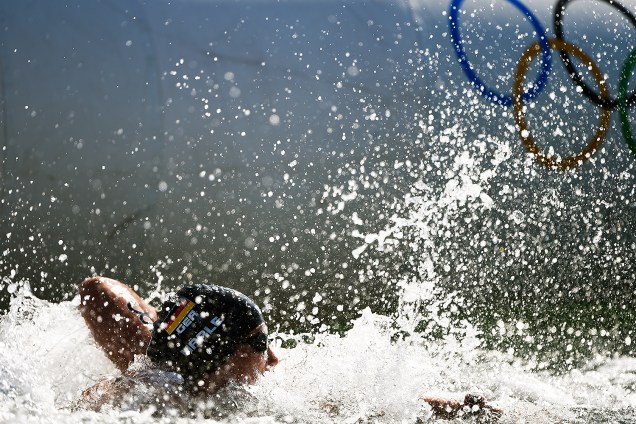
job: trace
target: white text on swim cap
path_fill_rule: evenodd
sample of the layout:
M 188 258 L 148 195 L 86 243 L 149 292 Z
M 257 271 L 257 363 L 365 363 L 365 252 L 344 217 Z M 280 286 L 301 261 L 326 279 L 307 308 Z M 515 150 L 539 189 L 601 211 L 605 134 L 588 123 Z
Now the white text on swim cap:
M 187 356 L 199 346 L 223 323 L 224 319 L 223 317 L 218 317 L 214 316 L 210 321 L 210 325 L 205 327 L 194 337 L 189 340 L 186 347 L 180 352 L 184 355 Z
M 188 328 L 194 320 L 199 315 L 195 310 L 191 310 L 179 325 L 176 329 L 177 334 L 180 334 Z

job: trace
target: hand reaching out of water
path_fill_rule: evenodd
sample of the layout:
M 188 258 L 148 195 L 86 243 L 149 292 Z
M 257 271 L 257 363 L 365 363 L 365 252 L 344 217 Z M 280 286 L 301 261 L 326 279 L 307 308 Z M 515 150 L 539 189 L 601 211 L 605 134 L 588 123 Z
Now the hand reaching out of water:
M 478 416 L 478 422 L 483 423 L 494 423 L 502 416 L 503 410 L 488 404 L 484 396 L 470 394 L 466 394 L 463 401 L 426 396 L 420 397 L 431 406 L 434 417 L 445 419 L 451 419 L 465 415 Z

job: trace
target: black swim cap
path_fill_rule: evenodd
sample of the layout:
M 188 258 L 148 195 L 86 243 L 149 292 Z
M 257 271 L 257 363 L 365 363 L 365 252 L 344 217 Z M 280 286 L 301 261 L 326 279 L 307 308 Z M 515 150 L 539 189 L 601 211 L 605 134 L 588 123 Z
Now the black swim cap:
M 193 382 L 214 371 L 224 364 L 240 343 L 247 342 L 251 344 L 246 336 L 264 321 L 261 311 L 253 301 L 244 295 L 234 290 L 214 285 L 195 285 L 184 287 L 164 303 L 158 313 L 158 317 L 153 326 L 153 333 L 147 352 L 151 360 L 158 365 L 180 373 L 186 381 Z

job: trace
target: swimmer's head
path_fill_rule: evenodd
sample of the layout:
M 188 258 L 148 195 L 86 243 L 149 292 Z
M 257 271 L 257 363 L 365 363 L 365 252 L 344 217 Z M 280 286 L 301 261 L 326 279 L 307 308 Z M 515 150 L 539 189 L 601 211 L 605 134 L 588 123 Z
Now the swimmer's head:
M 164 303 L 158 313 L 158 318 L 154 324 L 152 338 L 146 353 L 154 363 L 166 369 L 178 372 L 189 382 L 196 382 L 213 373 L 226 363 L 239 346 L 249 345 L 255 352 L 264 353 L 268 351 L 267 340 L 267 331 L 261 311 L 253 301 L 244 295 L 234 290 L 214 285 L 191 285 L 183 288 Z

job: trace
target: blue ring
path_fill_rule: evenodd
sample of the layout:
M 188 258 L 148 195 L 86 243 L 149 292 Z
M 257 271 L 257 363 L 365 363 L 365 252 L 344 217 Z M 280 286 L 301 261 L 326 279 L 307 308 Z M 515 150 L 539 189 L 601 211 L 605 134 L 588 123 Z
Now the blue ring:
M 449 28 L 452 41 L 461 66 L 464 72 L 476 89 L 493 103 L 508 106 L 512 106 L 512 96 L 501 94 L 489 88 L 484 84 L 473 70 L 467 58 L 461 39 L 459 28 L 459 10 L 461 5 L 464 0 L 452 0 L 449 13 Z M 543 51 L 541 70 L 537 78 L 532 87 L 529 91 L 522 94 L 522 101 L 525 102 L 537 96 L 547 83 L 548 76 L 551 70 L 551 52 L 548 43 L 548 39 L 545 31 L 534 14 L 518 0 L 506 0 L 521 11 L 530 21 L 539 37 L 539 41 Z

